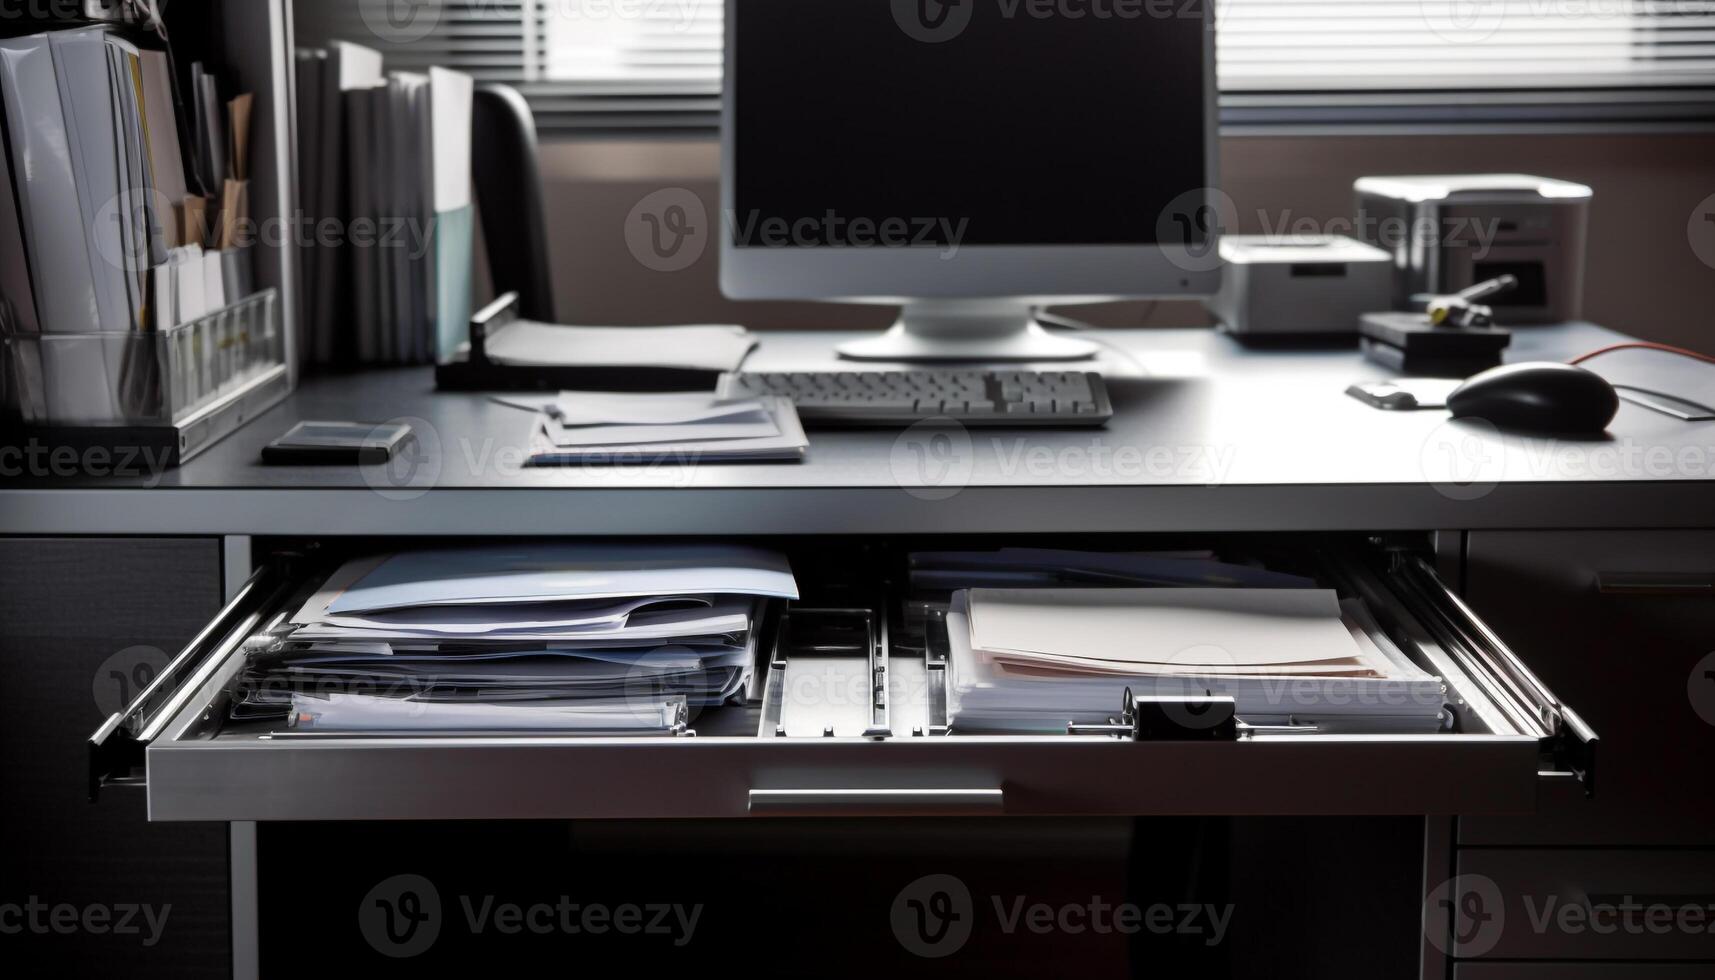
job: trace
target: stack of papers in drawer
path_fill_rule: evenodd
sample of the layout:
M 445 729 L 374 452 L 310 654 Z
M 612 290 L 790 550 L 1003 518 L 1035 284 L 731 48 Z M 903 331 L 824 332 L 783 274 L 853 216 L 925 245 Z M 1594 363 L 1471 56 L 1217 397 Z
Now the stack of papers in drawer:
M 1105 552 L 1025 547 L 1008 547 L 984 551 L 915 552 L 908 556 L 911 586 L 926 589 L 993 588 L 1043 588 L 1057 586 L 1182 586 L 1274 588 L 1314 588 L 1314 580 L 1254 565 L 1221 560 L 1210 550 Z
M 532 429 L 529 463 L 535 466 L 566 465 L 582 463 L 646 463 L 681 460 L 749 462 L 802 460 L 809 446 L 793 403 L 775 396 L 730 400 L 706 393 L 616 394 L 585 392 L 562 392 L 558 398 L 541 405 Z
M 1095 723 L 1118 714 L 1125 689 L 1139 696 L 1226 695 L 1235 698 L 1239 719 L 1254 724 L 1310 724 L 1323 731 L 1432 732 L 1440 729 L 1444 694 L 1443 682 L 1421 670 L 1392 645 L 1359 602 L 1341 603 L 1334 591 L 1318 589 L 1150 588 L 1142 589 L 973 589 L 954 592 L 949 614 L 948 709 L 954 731 L 1064 732 L 1069 723 Z
M 401 552 L 350 561 L 333 574 L 288 621 L 254 651 L 235 706 L 235 716 L 355 719 L 366 710 L 396 728 L 395 703 L 489 705 L 493 710 L 434 713 L 438 720 L 503 718 L 516 705 L 520 729 L 542 727 L 557 715 L 523 708 L 548 702 L 634 703 L 647 707 L 638 716 L 660 718 L 662 698 L 682 698 L 692 705 L 720 704 L 741 691 L 754 669 L 758 625 L 765 601 L 797 597 L 796 584 L 783 556 L 756 549 L 715 545 L 600 545 L 540 544 Z

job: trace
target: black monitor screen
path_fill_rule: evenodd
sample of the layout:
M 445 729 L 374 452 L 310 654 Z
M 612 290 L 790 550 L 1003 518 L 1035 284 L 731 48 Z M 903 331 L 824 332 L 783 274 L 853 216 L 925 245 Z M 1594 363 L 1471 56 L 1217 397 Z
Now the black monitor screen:
M 1185 243 L 1184 222 L 1162 218 L 1205 186 L 1205 26 L 1201 0 L 736 0 L 728 12 L 735 19 L 735 167 L 730 232 L 739 246 L 892 245 L 1107 245 Z

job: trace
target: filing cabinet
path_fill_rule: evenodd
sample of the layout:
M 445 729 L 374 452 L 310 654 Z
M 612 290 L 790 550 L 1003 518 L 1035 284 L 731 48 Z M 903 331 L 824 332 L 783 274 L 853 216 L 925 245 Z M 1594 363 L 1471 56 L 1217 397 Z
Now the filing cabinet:
M 1491 881 L 1502 899 L 1500 909 L 1482 913 L 1493 917 L 1466 933 L 1479 945 L 1470 950 L 1455 939 L 1454 955 L 1475 954 L 1473 958 L 1510 960 L 1703 961 L 1715 969 L 1715 851 L 1471 848 L 1460 851 L 1458 874 Z
M 1579 706 L 1587 721 L 1602 735 L 1604 764 L 1601 789 L 1591 801 L 1569 787 L 1546 787 L 1538 813 L 1525 817 L 1466 817 L 1459 824 L 1459 843 L 1487 845 L 1715 846 L 1715 682 L 1697 672 L 1715 665 L 1715 571 L 1715 532 L 1639 531 L 1524 532 L 1476 531 L 1468 536 L 1465 597 L 1470 604 L 1530 664 L 1546 685 Z
M 221 606 L 221 555 L 217 539 L 2 538 L 0 542 L 0 689 L 8 695 L 0 720 L 0 773 L 5 773 L 4 805 L 0 805 L 0 904 L 23 904 L 32 897 L 50 906 L 172 906 L 155 943 L 144 948 L 142 933 L 64 934 L 29 930 L 0 937 L 0 959 L 49 957 L 59 975 L 181 978 L 226 976 L 229 970 L 227 833 L 225 826 L 150 824 L 144 793 L 116 789 L 99 808 L 87 804 L 86 742 L 89 726 L 128 697 Z
M 1696 964 L 1608 963 L 1462 963 L 1453 970 L 1453 980 L 1707 980 L 1715 975 L 1715 967 Z

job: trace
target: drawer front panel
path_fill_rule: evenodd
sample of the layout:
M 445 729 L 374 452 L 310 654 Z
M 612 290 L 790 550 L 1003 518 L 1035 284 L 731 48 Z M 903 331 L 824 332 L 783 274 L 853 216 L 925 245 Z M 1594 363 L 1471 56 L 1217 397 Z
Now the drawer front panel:
M 1588 964 L 1550 962 L 1546 963 L 1508 963 L 1504 964 L 1460 963 L 1453 969 L 1453 980 L 1712 980 L 1715 976 L 1715 964 L 1598 963 Z
M 1458 860 L 1461 913 L 1456 924 L 1466 939 L 1454 938 L 1455 955 L 1463 958 L 1490 959 L 1715 960 L 1715 851 L 1476 848 L 1461 850 Z M 1500 911 L 1496 915 L 1487 907 L 1499 901 Z
M 1715 751 L 1715 679 L 1703 674 L 1715 668 L 1715 586 L 1715 532 L 1473 532 L 1470 537 L 1466 592 L 1469 603 L 1537 672 L 1547 686 L 1574 705 L 1603 739 L 1602 789 L 1592 801 L 1566 788 L 1547 788 L 1535 817 L 1461 820 L 1461 844 L 1715 846 L 1715 779 L 1708 774 Z
M 1536 747 L 1527 739 L 1481 739 L 1450 745 L 1428 736 L 1408 741 L 1278 738 L 1232 743 L 1138 743 L 1089 738 L 918 737 L 885 742 L 850 739 L 444 740 L 346 741 L 284 745 L 201 745 L 150 749 L 148 764 L 150 815 L 153 820 L 492 819 L 820 816 L 1413 814 L 1526 809 L 1532 804 Z M 833 803 L 808 799 L 814 790 L 835 797 Z
M 50 933 L 0 934 L 0 962 L 53 961 L 56 975 L 181 979 L 230 975 L 226 828 L 217 826 L 149 827 L 141 792 L 119 789 L 108 804 L 94 808 L 85 800 L 86 758 L 82 740 L 105 713 L 117 710 L 221 605 L 220 545 L 213 539 L 0 539 L 0 690 L 10 695 L 0 722 L 0 773 L 4 773 L 5 845 L 0 850 L 0 906 L 37 898 L 51 906 L 72 902 L 169 906 L 171 914 L 155 943 L 142 949 L 137 935 L 84 933 L 75 939 Z

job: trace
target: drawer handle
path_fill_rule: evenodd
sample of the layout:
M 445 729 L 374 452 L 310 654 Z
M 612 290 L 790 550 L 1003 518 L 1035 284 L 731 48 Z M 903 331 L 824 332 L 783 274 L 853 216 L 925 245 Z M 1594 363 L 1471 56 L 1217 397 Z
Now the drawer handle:
M 1599 593 L 1609 595 L 1636 596 L 1715 596 L 1715 575 L 1708 573 L 1665 573 L 1597 572 L 1597 585 Z
M 1691 907 L 1708 910 L 1715 909 L 1715 895 L 1705 894 L 1647 894 L 1631 893 L 1609 894 L 1588 894 L 1584 906 L 1590 910 L 1605 909 L 1617 909 L 1628 906 L 1659 907 L 1676 909 Z
M 750 789 L 749 794 L 749 812 L 760 815 L 817 814 L 964 815 L 1003 812 L 1005 795 L 1000 788 L 956 789 L 869 789 L 843 788 L 821 789 L 799 788 L 795 789 Z

